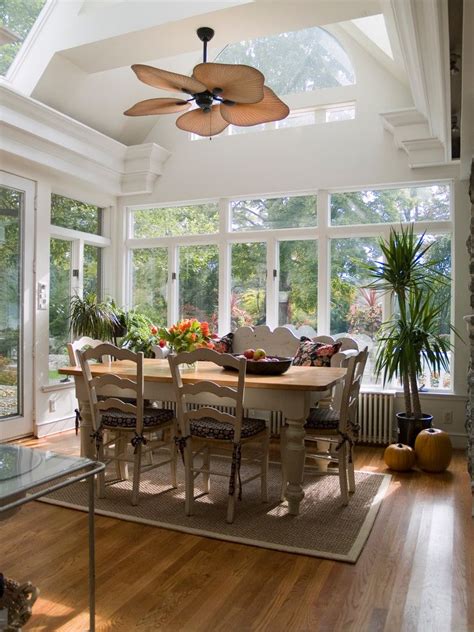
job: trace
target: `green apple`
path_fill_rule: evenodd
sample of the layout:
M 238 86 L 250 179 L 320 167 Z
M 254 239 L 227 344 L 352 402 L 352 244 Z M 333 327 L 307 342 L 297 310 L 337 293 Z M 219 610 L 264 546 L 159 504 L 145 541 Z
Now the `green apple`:
M 265 350 L 258 348 L 260 349 L 256 349 L 254 353 L 253 360 L 258 361 L 266 358 L 266 354 Z

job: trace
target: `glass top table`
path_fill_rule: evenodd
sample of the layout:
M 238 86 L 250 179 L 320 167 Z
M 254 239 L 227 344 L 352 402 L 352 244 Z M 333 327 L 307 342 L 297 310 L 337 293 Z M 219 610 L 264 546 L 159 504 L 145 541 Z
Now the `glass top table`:
M 16 445 L 0 444 L 0 522 L 4 519 L 10 518 L 23 504 L 39 498 L 68 485 L 88 478 L 89 554 L 89 593 L 90 631 L 95 631 L 95 539 L 94 516 L 95 507 L 94 476 L 105 468 L 105 464 L 83 457 L 63 455 L 48 451 L 44 451 Z

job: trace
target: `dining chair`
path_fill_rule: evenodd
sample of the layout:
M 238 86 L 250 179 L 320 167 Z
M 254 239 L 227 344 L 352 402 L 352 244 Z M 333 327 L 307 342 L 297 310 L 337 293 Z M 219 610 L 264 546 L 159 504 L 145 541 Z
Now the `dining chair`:
M 159 467 L 169 464 L 171 471 L 171 486 L 177 488 L 176 470 L 177 454 L 175 442 L 177 431 L 176 418 L 173 410 L 144 406 L 144 354 L 116 347 L 109 342 L 77 352 L 84 380 L 87 388 L 93 423 L 93 431 L 91 439 L 95 441 L 98 461 L 107 463 L 114 461 L 118 464 L 133 462 L 132 505 L 138 505 L 141 473 Z M 91 362 L 98 361 L 107 356 L 115 360 L 126 361 L 134 365 L 135 371 L 127 379 L 109 372 L 92 377 Z M 152 459 L 146 464 L 142 464 L 142 458 L 159 449 L 165 449 L 168 453 L 167 458 L 156 463 Z M 105 475 L 103 471 L 98 477 L 98 497 L 105 497 Z M 133 449 L 133 456 L 128 456 L 128 439 Z M 104 437 L 104 431 L 112 431 L 112 438 Z M 113 452 L 105 451 L 112 443 L 115 448 Z M 156 438 L 157 431 L 165 431 L 162 437 Z
M 77 354 L 77 351 L 87 348 L 94 348 L 103 343 L 104 341 L 91 338 L 87 336 L 84 336 L 74 341 L 67 343 L 67 349 L 70 366 L 79 366 L 79 362 Z M 79 406 L 74 410 L 75 414 L 75 434 L 78 435 L 80 425 L 81 417 Z
M 265 420 L 243 417 L 243 404 L 246 370 L 246 358 L 237 359 L 230 354 L 221 353 L 208 349 L 199 349 L 192 352 L 184 352 L 177 355 L 169 355 L 168 359 L 175 389 L 177 408 L 177 415 L 180 431 L 179 447 L 183 457 L 185 469 L 185 512 L 188 516 L 193 514 L 194 494 L 194 480 L 202 474 L 204 493 L 210 493 L 210 475 L 223 476 L 229 478 L 227 512 L 226 522 L 233 523 L 235 510 L 236 486 L 238 482 L 238 496 L 240 500 L 243 485 L 260 477 L 261 483 L 260 490 L 262 503 L 267 501 L 267 485 L 270 435 Z M 219 367 L 237 370 L 236 386 L 221 386 L 211 380 L 200 380 L 193 383 L 183 383 L 180 366 L 205 361 Z M 251 442 L 258 446 L 257 458 L 245 458 L 246 462 L 260 462 L 260 472 L 242 480 L 240 472 L 243 448 Z M 225 472 L 210 468 L 212 452 L 219 450 L 220 454 L 223 449 L 231 453 L 231 461 Z M 197 457 L 201 459 L 201 464 L 196 466 L 195 462 Z
M 349 493 L 355 493 L 354 456 L 354 445 L 357 439 L 359 430 L 357 419 L 358 399 L 363 375 L 368 355 L 368 350 L 366 346 L 362 351 L 346 359 L 342 364 L 347 370 L 340 399 L 334 401 L 334 405 L 328 408 L 312 407 L 304 427 L 305 433 L 304 442 L 329 444 L 329 450 L 317 450 L 306 454 L 306 459 L 312 459 L 328 461 L 337 466 L 338 471 L 342 504 L 347 506 L 349 499 Z M 287 478 L 285 462 L 286 446 L 286 428 L 283 426 L 281 435 L 282 447 L 282 499 L 287 485 Z M 331 474 L 335 471 L 332 469 L 318 473 Z

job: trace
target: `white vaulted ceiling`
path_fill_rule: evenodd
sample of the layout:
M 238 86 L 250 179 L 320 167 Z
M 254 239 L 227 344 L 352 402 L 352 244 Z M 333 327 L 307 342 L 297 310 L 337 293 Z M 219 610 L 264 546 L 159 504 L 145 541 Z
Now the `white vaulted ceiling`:
M 328 25 L 379 14 L 383 7 L 380 0 L 321 0 L 282 2 L 235 0 L 231 2 L 202 2 L 194 1 L 174 2 L 131 0 L 126 1 L 72 0 L 54 0 L 48 18 L 9 73 L 13 84 L 22 92 L 125 144 L 137 144 L 144 141 L 159 121 L 157 117 L 148 117 L 132 120 L 123 116 L 123 111 L 139 100 L 166 95 L 137 80 L 130 67 L 134 63 L 145 63 L 188 75 L 195 64 L 201 61 L 202 48 L 195 32 L 198 26 L 212 26 L 217 31 L 208 54 L 210 60 L 228 44 L 257 37 L 319 25 Z M 371 50 L 372 54 L 396 68 L 396 63 L 382 52 Z M 403 66 L 399 62 L 397 70 L 403 80 Z M 364 44 L 364 36 L 359 33 L 359 44 Z M 370 50 L 370 40 L 366 38 L 366 42 Z

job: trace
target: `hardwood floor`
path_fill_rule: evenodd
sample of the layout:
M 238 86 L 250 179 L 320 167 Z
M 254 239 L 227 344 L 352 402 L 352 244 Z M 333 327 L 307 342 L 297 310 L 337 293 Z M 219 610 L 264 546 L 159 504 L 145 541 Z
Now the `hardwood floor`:
M 468 632 L 474 630 L 473 594 L 474 584 L 474 540 L 470 491 L 464 453 L 456 452 L 448 473 L 432 475 L 418 471 L 394 476 L 364 551 L 355 565 L 288 554 L 194 536 L 98 516 L 97 521 L 97 629 L 101 631 L 218 631 L 393 632 Z M 26 631 L 87 631 L 87 517 L 84 513 L 33 502 L 0 526 L 0 570 L 19 581 L 30 580 L 42 590 Z M 78 453 L 78 439 L 69 432 L 46 440 L 29 440 L 23 444 L 69 453 Z M 356 468 L 384 472 L 383 449 L 358 447 Z

